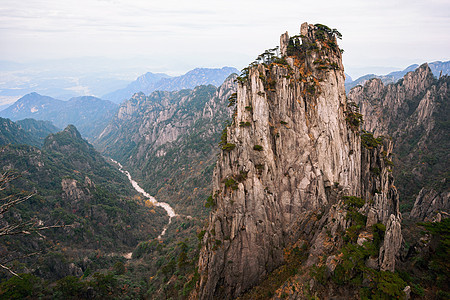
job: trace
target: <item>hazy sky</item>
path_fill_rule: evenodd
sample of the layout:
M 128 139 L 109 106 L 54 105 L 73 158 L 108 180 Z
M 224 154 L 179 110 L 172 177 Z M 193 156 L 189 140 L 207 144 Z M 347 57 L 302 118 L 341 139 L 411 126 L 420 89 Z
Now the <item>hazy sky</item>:
M 406 0 L 379 0 L 375 1 L 357 0 L 325 1 L 279 0 L 275 1 L 257 0 L 92 0 L 0 0 L 0 60 L 24 61 L 80 57 L 103 57 L 115 59 L 134 59 L 141 62 L 150 71 L 164 71 L 170 74 L 179 74 L 195 67 L 215 67 L 226 66 L 244 67 L 265 49 L 278 45 L 280 34 L 287 31 L 292 35 L 297 34 L 302 22 L 321 23 L 339 30 L 343 36 L 340 46 L 345 50 L 344 61 L 346 72 L 355 77 L 370 70 L 381 73 L 376 67 L 403 68 L 414 63 L 450 59 L 450 0 L 428 0 L 424 1 Z

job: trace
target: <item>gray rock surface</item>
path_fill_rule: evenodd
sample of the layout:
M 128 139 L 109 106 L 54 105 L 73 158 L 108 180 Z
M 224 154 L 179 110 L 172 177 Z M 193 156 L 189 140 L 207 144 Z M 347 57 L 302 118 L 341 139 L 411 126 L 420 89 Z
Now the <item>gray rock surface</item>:
M 394 143 L 394 147 L 391 151 L 395 153 L 393 161 L 395 165 L 394 173 L 402 202 L 410 209 L 416 201 L 419 205 L 411 215 L 415 218 L 426 218 L 419 211 L 428 209 L 428 207 L 420 208 L 421 203 L 428 203 L 426 206 L 435 201 L 437 205 L 448 211 L 448 198 L 449 188 L 446 174 L 449 168 L 449 137 L 448 124 L 450 92 L 450 78 L 446 75 L 436 80 L 428 64 L 423 64 L 414 71 L 407 74 L 395 84 L 384 85 L 379 78 L 370 80 L 364 85 L 353 88 L 348 95 L 349 101 L 358 104 L 364 117 L 363 129 L 373 132 L 375 136 L 390 136 Z M 433 201 L 437 194 L 441 195 Z
M 446 212 L 450 211 L 450 202 L 449 200 L 450 196 L 450 192 L 443 192 L 439 193 L 433 189 L 427 190 L 429 189 L 422 188 L 420 192 L 415 201 L 414 206 L 410 214 L 411 218 L 422 221 L 432 221 L 441 211 Z
M 314 50 L 294 53 L 285 45 L 287 38 L 285 33 L 281 38 L 281 52 L 290 55 L 286 60 L 288 64 L 255 65 L 249 68 L 248 78 L 242 80 L 238 87 L 236 111 L 233 124 L 228 128 L 227 137 L 228 148 L 221 153 L 214 172 L 213 181 L 213 195 L 216 206 L 210 216 L 200 255 L 199 264 L 200 280 L 198 297 L 203 299 L 234 298 L 250 288 L 283 262 L 283 249 L 302 235 L 308 237 L 311 247 L 307 264 L 314 264 L 320 256 L 343 243 L 337 232 L 349 226 L 341 199 L 343 195 L 367 196 L 369 200 L 362 211 L 373 211 L 372 222 L 386 222 L 390 236 L 401 239 L 399 224 L 398 200 L 392 178 L 382 163 L 381 153 L 385 149 L 361 150 L 361 141 L 358 130 L 351 127 L 346 120 L 348 109 L 344 86 L 345 77 L 339 49 L 330 47 L 328 41 L 336 42 L 334 37 L 316 44 Z M 317 41 L 315 26 L 304 23 L 301 28 L 302 37 L 300 44 L 307 48 Z M 391 238 L 385 244 L 383 262 L 386 270 L 395 264 L 396 247 Z M 377 165 L 380 169 L 380 175 L 365 177 L 370 167 Z M 377 192 L 367 190 L 372 187 L 378 188 Z M 331 242 L 327 231 L 331 232 Z

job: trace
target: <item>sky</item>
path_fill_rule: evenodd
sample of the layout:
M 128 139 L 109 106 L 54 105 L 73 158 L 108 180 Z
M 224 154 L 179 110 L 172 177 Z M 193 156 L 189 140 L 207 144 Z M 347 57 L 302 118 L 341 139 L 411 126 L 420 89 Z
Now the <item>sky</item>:
M 283 0 L 163 0 L 0 0 L 0 60 L 23 63 L 80 58 L 88 57 L 92 58 L 90 66 L 96 68 L 96 62 L 107 62 L 111 68 L 135 67 L 153 72 L 164 72 L 171 75 L 178 75 L 196 67 L 213 67 L 232 66 L 240 69 L 252 62 L 260 53 L 279 44 L 279 36 L 287 30 L 292 36 L 298 33 L 301 23 L 320 23 L 339 30 L 344 37 L 339 46 L 344 49 L 344 65 L 348 74 L 355 78 L 368 73 L 385 74 L 393 70 L 403 69 L 411 64 L 450 59 L 450 0 L 379 0 L 375 1 L 357 0 L 323 1 Z

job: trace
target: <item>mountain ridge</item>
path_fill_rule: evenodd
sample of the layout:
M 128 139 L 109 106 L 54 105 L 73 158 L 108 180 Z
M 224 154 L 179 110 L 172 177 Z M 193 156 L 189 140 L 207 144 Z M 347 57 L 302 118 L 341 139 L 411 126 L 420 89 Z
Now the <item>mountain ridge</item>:
M 448 108 L 449 90 L 449 76 L 443 76 L 437 79 L 429 65 L 425 63 L 407 74 L 396 83 L 386 85 L 378 78 L 368 80 L 364 85 L 353 88 L 348 95 L 349 100 L 359 105 L 365 120 L 363 126 L 365 130 L 373 132 L 377 135 L 384 135 L 393 137 L 395 154 L 394 163 L 398 166 L 394 171 L 406 211 L 410 210 L 416 201 L 420 202 L 416 197 L 420 194 L 425 198 L 427 193 L 421 190 L 423 188 L 432 194 L 449 192 L 448 181 L 445 174 L 449 159 L 445 152 L 449 139 L 446 124 L 450 113 Z
M 38 119 L 46 121 L 51 121 L 56 127 L 64 128 L 69 124 L 74 124 L 79 128 L 83 135 L 89 138 L 95 137 L 103 128 L 112 116 L 118 106 L 113 102 L 90 96 L 85 96 L 75 97 L 65 101 L 56 99 L 33 92 L 26 95 L 4 110 L 0 112 L 0 116 L 12 119 L 13 121 L 28 118 Z
M 364 75 L 360 77 L 353 81 L 346 82 L 346 91 L 347 93 L 354 87 L 358 85 L 364 85 L 369 79 L 377 78 L 381 79 L 384 84 L 396 83 L 400 79 L 409 72 L 414 71 L 419 67 L 419 64 L 413 64 L 404 69 L 405 70 L 391 72 L 385 75 L 380 75 L 370 74 Z M 450 75 L 450 61 L 435 61 L 427 63 L 429 66 L 434 76 L 438 78 L 442 75 Z
M 171 77 L 165 74 L 155 77 L 156 74 L 149 72 L 137 78 L 137 80 L 131 83 L 125 88 L 104 95 L 103 98 L 110 99 L 115 102 L 118 103 L 128 99 L 135 93 L 142 92 L 147 95 L 154 91 L 172 91 L 186 89 L 192 89 L 198 86 L 211 84 L 217 87 L 221 85 L 226 78 L 233 73 L 238 73 L 237 69 L 230 67 L 223 67 L 221 68 L 195 68 L 182 75 L 174 77 Z M 147 74 L 151 76 L 149 81 Z
M 122 104 L 116 115 L 94 143 L 103 154 L 111 157 L 120 162 L 138 179 L 142 181 L 142 186 L 158 199 L 169 203 L 178 211 L 191 215 L 204 214 L 203 203 L 208 195 L 207 189 L 211 186 L 207 181 L 206 173 L 212 175 L 212 165 L 218 152 L 217 144 L 219 140 L 223 124 L 230 119 L 231 110 L 226 108 L 228 98 L 233 92 L 235 75 L 230 75 L 221 86 L 217 88 L 213 85 L 199 86 L 191 90 L 187 89 L 179 91 L 156 91 L 147 96 L 142 93 L 137 93 L 130 99 Z M 184 188 L 175 189 L 178 184 Z M 176 202 L 183 201 L 184 205 Z

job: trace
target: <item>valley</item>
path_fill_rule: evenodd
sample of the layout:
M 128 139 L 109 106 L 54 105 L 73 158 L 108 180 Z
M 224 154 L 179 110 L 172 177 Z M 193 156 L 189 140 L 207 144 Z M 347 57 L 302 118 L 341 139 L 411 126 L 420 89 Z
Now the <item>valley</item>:
M 159 240 L 166 233 L 168 226 L 171 222 L 173 217 L 177 216 L 175 212 L 172 207 L 168 204 L 163 202 L 159 202 L 153 197 L 146 192 L 139 186 L 137 182 L 132 179 L 130 173 L 127 171 L 123 170 L 123 166 L 119 163 L 111 159 L 111 161 L 118 165 L 120 171 L 124 174 L 125 174 L 135 190 L 139 193 L 143 195 L 155 206 L 163 208 L 166 212 L 169 217 L 168 225 L 164 227 L 163 231 L 162 231 L 158 237 Z
M 0 189 L 0 197 L 8 208 L 0 213 L 0 229 L 30 220 L 32 230 L 0 238 L 0 265 L 7 266 L 0 275 L 0 299 L 395 299 L 446 299 L 450 294 L 448 256 L 450 194 L 448 182 L 449 158 L 448 102 L 450 98 L 449 62 L 430 62 L 380 76 L 369 74 L 353 81 L 344 73 L 343 50 L 339 48 L 340 32 L 324 25 L 303 23 L 298 34 L 281 34 L 279 46 L 265 51 L 240 72 L 233 68 L 197 68 L 180 76 L 148 72 L 122 88 L 105 92 L 104 97 L 80 96 L 65 101 L 35 93 L 27 94 L 0 113 L 0 167 L 5 186 Z M 13 197 L 28 197 L 25 202 L 9 204 Z M 38 226 L 54 226 L 50 229 L 39 231 Z M 6 181 L 12 173 L 15 180 Z

